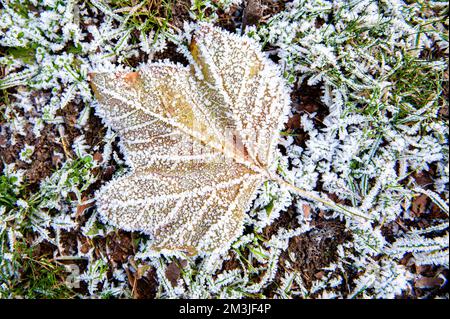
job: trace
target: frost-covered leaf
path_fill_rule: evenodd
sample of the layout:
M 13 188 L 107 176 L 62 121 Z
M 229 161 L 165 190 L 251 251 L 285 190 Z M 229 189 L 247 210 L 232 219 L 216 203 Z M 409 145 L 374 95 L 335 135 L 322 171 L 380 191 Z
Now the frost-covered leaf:
M 249 38 L 236 36 L 203 23 L 195 31 L 189 47 L 191 64 L 187 67 L 170 63 L 154 63 L 143 67 L 137 72 L 116 74 L 102 73 L 92 75 L 92 86 L 100 103 L 96 112 L 121 136 L 121 146 L 131 171 L 127 174 L 108 183 L 97 194 L 97 208 L 105 219 L 116 226 L 128 230 L 139 230 L 150 234 L 154 239 L 153 249 L 167 251 L 182 250 L 192 254 L 226 248 L 242 231 L 244 214 L 260 184 L 274 175 L 274 157 L 279 131 L 289 107 L 289 98 L 277 67 L 262 54 L 258 46 Z

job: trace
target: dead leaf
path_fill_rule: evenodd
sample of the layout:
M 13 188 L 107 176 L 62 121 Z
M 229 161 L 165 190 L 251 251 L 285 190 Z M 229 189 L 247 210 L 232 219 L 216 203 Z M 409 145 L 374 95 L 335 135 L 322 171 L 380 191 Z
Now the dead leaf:
M 427 205 L 429 201 L 428 196 L 424 194 L 422 194 L 413 199 L 411 209 L 415 216 L 419 216 L 426 212 Z
M 303 204 L 302 207 L 303 212 L 304 216 L 306 219 L 310 217 L 311 209 L 311 207 L 309 205 L 305 204 Z
M 289 108 L 289 97 L 278 68 L 265 57 L 252 39 L 239 37 L 203 23 L 195 33 L 190 46 L 193 64 L 188 67 L 167 63 L 150 64 L 137 72 L 121 74 L 91 74 L 93 89 L 100 103 L 97 112 L 120 136 L 127 163 L 131 168 L 131 172 L 108 183 L 96 194 L 98 211 L 113 224 L 126 230 L 141 230 L 154 236 L 154 250 L 182 250 L 194 255 L 199 251 L 209 251 L 226 248 L 242 231 L 244 213 L 260 184 L 274 174 L 274 157 L 278 134 Z
M 414 285 L 417 288 L 429 288 L 440 287 L 444 282 L 444 280 L 442 278 L 438 277 L 426 277 L 420 276 L 419 278 L 415 280 Z
M 103 157 L 101 153 L 100 152 L 96 152 L 95 154 L 94 152 L 93 158 L 96 162 L 101 163 L 103 161 Z
M 136 73 L 113 73 L 90 74 L 92 88 L 99 102 L 96 113 L 121 136 L 121 147 L 130 172 L 106 184 L 96 193 L 97 207 L 101 215 L 113 225 L 128 231 L 142 231 L 153 236 L 153 250 L 166 253 L 178 250 L 194 255 L 199 252 L 226 251 L 233 240 L 242 233 L 244 214 L 249 207 L 257 189 L 264 181 L 273 180 L 306 198 L 320 202 L 345 214 L 353 214 L 361 218 L 369 218 L 352 208 L 340 206 L 327 199 L 301 189 L 279 177 L 276 173 L 277 163 L 275 158 L 279 134 L 290 107 L 290 99 L 280 69 L 264 55 L 255 41 L 247 37 L 240 37 L 207 24 L 200 24 L 194 33 L 189 48 L 191 65 L 187 66 L 165 62 L 149 64 Z
M 173 287 L 177 286 L 177 282 L 181 277 L 181 272 L 183 268 L 187 266 L 187 261 L 185 260 L 173 260 L 167 267 L 165 273 L 166 278 L 170 281 Z
M 93 201 L 88 201 L 88 198 L 83 196 L 81 204 L 78 205 L 76 209 L 76 218 L 78 218 L 82 216 L 87 209 L 95 205 L 95 202 Z

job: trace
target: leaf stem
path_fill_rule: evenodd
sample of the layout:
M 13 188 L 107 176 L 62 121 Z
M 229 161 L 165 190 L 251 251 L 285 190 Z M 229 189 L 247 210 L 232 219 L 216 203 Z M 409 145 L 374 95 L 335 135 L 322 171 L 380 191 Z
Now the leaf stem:
M 338 212 L 340 212 L 348 216 L 356 216 L 363 219 L 368 220 L 374 219 L 361 212 L 352 210 L 348 207 L 338 204 L 331 200 L 324 199 L 309 191 L 300 188 L 276 175 L 269 174 L 271 180 L 277 182 L 280 186 L 284 186 L 294 193 L 308 200 L 313 201 L 319 202 L 332 209 Z

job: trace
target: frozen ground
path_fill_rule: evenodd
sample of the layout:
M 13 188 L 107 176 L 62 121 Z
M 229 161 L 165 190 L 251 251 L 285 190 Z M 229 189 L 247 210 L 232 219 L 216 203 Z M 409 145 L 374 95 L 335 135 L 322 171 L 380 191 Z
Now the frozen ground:
M 112 1 L 0 0 L 0 166 L 3 173 L 0 179 L 0 296 L 4 298 L 111 298 L 171 298 L 188 297 L 211 298 L 448 298 L 448 182 L 448 3 L 443 1 L 246 1 L 157 1 L 120 0 Z M 244 233 L 224 255 L 204 255 L 194 258 L 183 255 L 161 256 L 149 250 L 150 241 L 147 235 L 122 231 L 99 221 L 93 193 L 107 181 L 127 171 L 114 132 L 106 128 L 94 113 L 95 101 L 87 80 L 89 72 L 135 70 L 140 64 L 165 59 L 186 64 L 184 35 L 196 21 L 207 21 L 238 34 L 243 32 L 260 42 L 267 55 L 280 65 L 291 88 L 292 108 L 290 118 L 280 135 L 278 172 L 301 188 L 324 193 L 337 202 L 356 207 L 371 217 L 372 222 L 366 222 L 328 210 L 318 203 L 307 201 L 272 183 L 264 183 L 248 214 Z

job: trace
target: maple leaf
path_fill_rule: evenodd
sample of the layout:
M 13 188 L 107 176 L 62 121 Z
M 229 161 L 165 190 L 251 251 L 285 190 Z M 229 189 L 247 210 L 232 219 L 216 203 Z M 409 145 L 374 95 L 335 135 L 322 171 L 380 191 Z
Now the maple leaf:
M 148 64 L 137 72 L 125 73 L 100 73 L 91 75 L 91 84 L 99 102 L 97 112 L 121 137 L 120 145 L 130 172 L 106 184 L 96 194 L 98 210 L 107 221 L 120 228 L 131 231 L 139 230 L 152 235 L 153 249 L 161 252 L 179 250 L 194 254 L 228 248 L 231 242 L 242 232 L 244 215 L 258 187 L 269 178 L 286 184 L 275 173 L 274 157 L 279 134 L 289 109 L 290 100 L 278 67 L 263 55 L 258 45 L 252 39 L 237 36 L 207 24 L 201 24 L 196 28 L 190 43 L 189 66 L 163 62 Z

